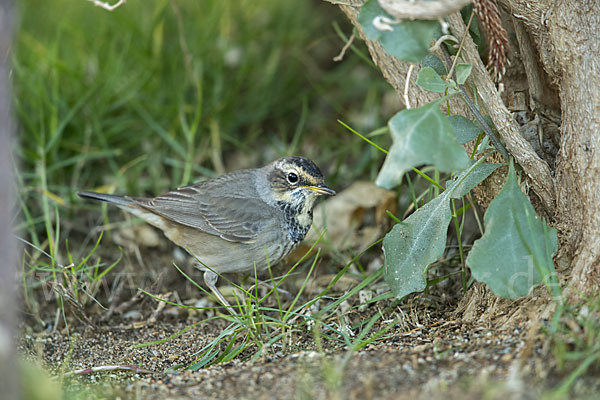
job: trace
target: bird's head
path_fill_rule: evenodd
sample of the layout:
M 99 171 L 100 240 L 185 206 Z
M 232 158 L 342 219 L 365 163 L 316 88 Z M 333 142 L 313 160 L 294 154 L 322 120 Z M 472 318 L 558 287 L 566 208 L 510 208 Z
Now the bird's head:
M 321 195 L 334 195 L 337 193 L 325 185 L 323 176 L 319 168 L 308 158 L 296 156 L 292 156 L 279 159 L 267 166 L 268 170 L 268 182 L 273 199 L 280 204 L 286 204 L 296 208 L 311 209 L 316 199 Z

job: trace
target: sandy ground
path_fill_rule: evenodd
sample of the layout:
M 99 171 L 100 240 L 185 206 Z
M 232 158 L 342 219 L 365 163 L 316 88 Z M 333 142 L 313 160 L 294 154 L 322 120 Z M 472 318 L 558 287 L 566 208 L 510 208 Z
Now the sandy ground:
M 517 321 L 509 326 L 497 327 L 492 320 L 484 324 L 466 323 L 457 310 L 463 295 L 458 278 L 433 287 L 430 293 L 414 295 L 399 304 L 388 300 L 372 304 L 360 310 L 351 306 L 359 302 L 358 294 L 350 298 L 346 306 L 323 323 L 339 328 L 343 321 L 352 328 L 346 331 L 352 341 L 360 332 L 360 326 L 378 313 L 380 317 L 371 332 L 387 329 L 381 337 L 356 351 L 351 351 L 341 335 L 329 332 L 329 339 L 321 335 L 321 346 L 316 342 L 314 331 L 289 329 L 284 339 L 261 348 L 253 343 L 232 360 L 194 371 L 184 369 L 195 362 L 201 349 L 223 332 L 230 322 L 222 318 L 206 319 L 216 314 L 211 310 L 188 310 L 158 302 L 146 295 L 135 295 L 136 287 L 111 291 L 115 295 L 110 313 L 91 303 L 84 308 L 85 318 L 77 310 L 67 307 L 68 331 L 61 322 L 57 329 L 52 329 L 56 308 L 56 303 L 45 304 L 40 315 L 48 325 L 43 329 L 29 317 L 23 321 L 19 349 L 27 358 L 40 361 L 63 385 L 65 392 L 73 398 L 202 399 L 408 399 L 487 398 L 491 399 L 536 398 L 559 382 L 560 377 L 550 372 L 554 371 L 543 333 L 528 331 L 525 321 Z M 175 273 L 158 273 L 159 269 L 139 273 L 133 282 L 162 298 L 187 303 L 214 305 L 203 294 Z M 339 283 L 321 305 L 342 295 L 354 283 L 346 281 Z M 579 384 L 581 393 L 600 393 L 597 382 Z M 308 284 L 314 291 L 331 277 L 320 272 L 319 276 Z M 160 266 L 171 261 L 158 257 L 145 257 Z M 272 335 L 259 338 L 255 343 L 266 344 Z M 160 344 L 143 347 L 131 347 L 160 340 Z M 136 269 L 139 264 L 133 259 L 124 262 Z M 82 373 L 85 368 L 110 369 Z M 216 350 L 221 353 L 227 344 L 225 340 Z M 240 343 L 247 335 L 242 333 L 235 343 Z M 184 333 L 166 340 L 185 329 Z M 292 292 L 297 289 L 292 285 L 288 289 Z M 298 282 L 305 278 L 300 273 Z

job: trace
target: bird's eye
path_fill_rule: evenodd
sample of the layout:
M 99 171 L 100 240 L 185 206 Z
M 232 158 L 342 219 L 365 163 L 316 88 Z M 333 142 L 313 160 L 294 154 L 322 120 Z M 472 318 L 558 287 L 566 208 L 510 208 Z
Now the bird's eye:
M 299 179 L 297 174 L 293 172 L 289 172 L 287 176 L 287 179 L 289 183 L 294 184 L 298 182 L 298 178 Z

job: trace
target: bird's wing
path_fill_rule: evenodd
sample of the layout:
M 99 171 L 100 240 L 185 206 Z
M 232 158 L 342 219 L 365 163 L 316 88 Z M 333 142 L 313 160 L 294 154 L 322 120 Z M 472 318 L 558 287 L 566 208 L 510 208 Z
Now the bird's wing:
M 135 199 L 136 203 L 146 209 L 171 221 L 215 235 L 219 236 L 226 240 L 237 242 L 249 242 L 255 240 L 262 230 L 274 223 L 275 214 L 274 209 L 252 193 L 241 192 L 237 194 L 228 193 L 224 195 L 219 190 L 207 190 L 206 184 L 186 187 L 171 191 L 152 199 Z

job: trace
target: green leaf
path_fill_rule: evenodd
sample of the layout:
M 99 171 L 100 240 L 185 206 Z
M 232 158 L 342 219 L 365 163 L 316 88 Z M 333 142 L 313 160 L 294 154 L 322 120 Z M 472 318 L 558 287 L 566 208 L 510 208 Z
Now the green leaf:
M 419 209 L 404 221 L 396 225 L 385 237 L 383 243 L 383 248 L 385 260 L 384 278 L 391 288 L 395 296 L 400 299 L 408 294 L 424 290 L 426 286 L 425 273 L 427 266 L 440 258 L 445 248 L 447 228 L 451 218 L 451 213 L 448 198 L 442 194 Z
M 461 171 L 469 165 L 469 159 L 464 150 L 456 140 L 450 122 L 442 113 L 438 107 L 443 98 L 416 109 L 404 110 L 395 115 L 388 123 L 394 141 L 376 180 L 377 185 L 390 189 L 398 185 L 406 171 L 416 166 L 424 164 L 434 164 L 441 172 L 448 172 Z
M 491 173 L 504 164 L 498 164 L 486 163 L 481 160 L 475 162 L 467 169 L 460 174 L 449 184 L 447 184 L 447 189 L 443 194 L 455 199 L 459 199 L 467 194 L 477 185 L 489 176 Z
M 480 23 L 479 18 L 475 17 L 473 23 L 469 25 L 469 32 L 478 50 L 478 53 L 482 56 L 488 53 L 488 42 L 484 36 L 481 32 L 480 27 Z M 467 5 L 460 10 L 461 16 L 465 25 L 467 25 L 471 15 L 473 13 L 473 9 L 472 5 Z
M 386 51 L 391 55 L 409 62 L 418 62 L 430 53 L 429 48 L 433 39 L 437 38 L 440 34 L 440 29 L 438 21 L 410 20 L 404 20 L 398 23 L 388 24 L 392 31 L 377 29 L 373 24 L 374 19 L 382 16 L 392 20 L 394 19 L 381 8 L 376 0 L 369 0 L 362 7 L 359 15 L 358 20 L 362 27 L 365 34 L 369 40 L 375 40 L 379 41 Z
M 464 84 L 466 80 L 469 76 L 471 74 L 472 68 L 472 64 L 458 63 L 456 66 L 456 75 L 457 83 L 460 85 Z
M 433 68 L 429 67 L 423 67 L 419 72 L 418 76 L 416 81 L 417 85 L 428 91 L 439 93 L 444 93 L 447 88 L 446 84 L 444 81 Z
M 451 124 L 456 138 L 459 144 L 464 144 L 469 142 L 474 139 L 483 131 L 481 127 L 473 121 L 466 118 L 462 116 L 456 115 L 451 115 L 447 117 Z
M 451 215 L 449 202 L 451 198 L 458 198 L 463 196 L 495 170 L 500 164 L 493 164 L 485 163 L 482 159 L 474 163 L 449 184 L 447 189 L 439 196 L 414 212 L 411 216 L 396 225 L 384 238 L 383 247 L 385 261 L 384 278 L 391 288 L 395 297 L 401 298 L 411 293 L 424 290 L 426 286 L 426 278 L 425 274 L 427 267 L 441 257 L 445 248 L 447 229 L 451 219 Z
M 484 216 L 485 234 L 475 242 L 467 258 L 467 262 L 475 279 L 488 285 L 497 296 L 513 299 L 528 295 L 535 286 L 542 282 L 540 271 L 545 275 L 554 272 L 552 256 L 558 249 L 556 230 L 548 227 L 545 222 L 539 218 L 528 199 L 522 192 L 518 183 L 512 162 L 511 163 L 507 180 L 501 191 L 491 203 Z
M 428 54 L 421 62 L 421 66 L 424 67 L 430 67 L 434 69 L 437 73 L 437 74 L 441 76 L 446 75 L 448 71 L 447 71 L 446 67 L 442 61 L 436 56 L 432 54 Z

